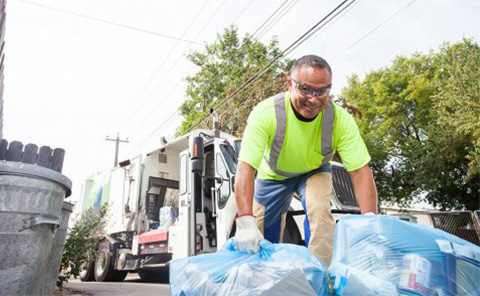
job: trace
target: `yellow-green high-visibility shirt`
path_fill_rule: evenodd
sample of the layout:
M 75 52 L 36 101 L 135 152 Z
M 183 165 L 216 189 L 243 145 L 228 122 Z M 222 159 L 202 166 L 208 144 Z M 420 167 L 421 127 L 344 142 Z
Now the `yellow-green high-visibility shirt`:
M 294 113 L 290 100 L 290 93 L 286 92 L 284 97 L 286 114 L 286 125 L 284 142 L 276 165 L 279 170 L 290 173 L 305 173 L 318 168 L 322 162 L 323 158 L 321 151 L 322 129 L 322 122 L 324 111 L 320 112 L 313 121 L 307 122 L 299 120 Z M 239 160 L 247 163 L 258 171 L 257 178 L 264 180 L 282 180 L 288 178 L 274 172 L 269 166 L 268 161 L 276 130 L 276 121 L 274 96 L 259 103 L 250 113 L 244 133 L 239 156 Z M 347 171 L 354 171 L 366 165 L 371 159 L 365 144 L 359 132 L 358 126 L 352 116 L 340 106 L 333 104 L 335 115 L 333 126 L 333 150 L 338 152 Z

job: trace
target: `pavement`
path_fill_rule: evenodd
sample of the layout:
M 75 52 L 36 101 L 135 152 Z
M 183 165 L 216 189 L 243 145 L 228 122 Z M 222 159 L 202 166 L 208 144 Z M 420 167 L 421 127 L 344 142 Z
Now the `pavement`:
M 148 296 L 152 295 L 159 296 L 165 296 L 170 295 L 169 284 L 164 280 L 146 282 L 141 280 L 136 273 L 130 273 L 123 282 L 82 282 L 78 279 L 69 279 L 68 283 L 64 283 L 64 287 L 61 291 L 57 290 L 55 291 L 54 296 L 107 296 L 111 295 L 120 296 Z

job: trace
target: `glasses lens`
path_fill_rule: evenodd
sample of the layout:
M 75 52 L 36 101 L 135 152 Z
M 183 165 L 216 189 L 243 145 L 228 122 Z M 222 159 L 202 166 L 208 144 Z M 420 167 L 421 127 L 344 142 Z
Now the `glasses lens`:
M 299 83 L 294 79 L 292 77 L 292 81 L 296 84 L 299 91 L 304 95 L 310 97 L 316 96 L 318 97 L 322 97 L 328 94 L 331 88 L 331 85 L 327 86 L 328 87 L 321 88 L 316 90 L 312 88 Z

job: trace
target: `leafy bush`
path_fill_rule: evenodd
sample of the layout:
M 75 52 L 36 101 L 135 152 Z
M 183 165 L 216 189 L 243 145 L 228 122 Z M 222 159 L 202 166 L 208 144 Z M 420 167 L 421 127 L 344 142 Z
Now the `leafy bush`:
M 85 264 L 94 260 L 97 251 L 100 245 L 104 240 L 104 229 L 106 221 L 107 204 L 103 204 L 99 209 L 89 209 L 82 213 L 81 217 L 70 230 L 66 240 L 61 265 L 61 272 L 57 281 L 57 287 L 62 288 L 64 282 L 67 282 L 70 277 L 72 276 L 76 278 L 80 273 L 82 264 Z

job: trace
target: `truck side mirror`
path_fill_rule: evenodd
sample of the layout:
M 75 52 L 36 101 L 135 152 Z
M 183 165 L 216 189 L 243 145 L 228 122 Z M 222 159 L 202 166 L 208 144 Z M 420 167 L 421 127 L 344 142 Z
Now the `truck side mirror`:
M 201 137 L 193 137 L 191 141 L 192 141 L 190 147 L 191 169 L 192 173 L 197 173 L 202 174 L 203 170 L 204 153 L 203 138 Z

